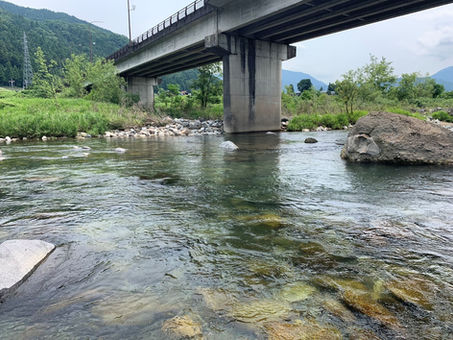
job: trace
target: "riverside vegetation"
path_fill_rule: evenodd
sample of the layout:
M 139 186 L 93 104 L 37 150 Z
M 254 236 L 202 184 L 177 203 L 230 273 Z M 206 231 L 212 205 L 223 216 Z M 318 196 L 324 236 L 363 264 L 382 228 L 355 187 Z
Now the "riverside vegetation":
M 184 79 L 183 89 L 191 82 L 190 91 L 181 92 L 179 84 L 166 83 L 158 89 L 153 112 L 137 105 L 139 97 L 125 92 L 126 81 L 118 76 L 113 62 L 100 59 L 91 64 L 85 55 L 71 55 L 60 68 L 54 60 L 47 61 L 43 51 L 38 46 L 34 61 L 36 68 L 32 88 L 19 92 L 0 89 L 0 138 L 10 137 L 17 138 L 64 137 L 74 137 L 82 131 L 92 135 L 103 135 L 108 131 L 139 127 L 162 122 L 165 115 L 174 118 L 221 120 L 223 113 L 222 96 L 221 67 L 219 63 L 201 67 L 191 74 L 192 80 Z M 342 129 L 356 123 L 358 119 L 373 111 L 385 111 L 425 119 L 430 118 L 453 123 L 453 92 L 447 92 L 431 78 L 421 78 L 415 73 L 402 75 L 401 79 L 396 79 L 392 65 L 384 57 L 380 60 L 372 56 L 368 65 L 343 75 L 342 79 L 330 85 L 327 92 L 315 90 L 308 79 L 302 79 L 298 86 L 299 94 L 289 85 L 282 93 L 282 112 L 290 119 L 288 131 L 314 130 L 321 126 L 328 129 Z M 173 76 L 172 80 L 177 80 L 178 76 Z
M 394 70 L 390 62 L 383 58 L 379 60 L 372 55 L 369 64 L 355 70 L 350 71 L 343 75 L 341 79 L 329 85 L 327 92 L 322 92 L 315 89 L 304 79 L 299 84 L 298 89 L 300 93 L 296 94 L 295 89 L 289 85 L 282 94 L 282 106 L 283 114 L 291 119 L 287 129 L 291 131 L 299 131 L 303 129 L 314 129 L 319 126 L 334 129 L 340 129 L 351 124 L 355 124 L 358 119 L 372 111 L 383 111 L 410 116 L 421 119 L 427 119 L 429 115 L 434 119 L 453 123 L 453 92 L 446 92 L 443 86 L 436 83 L 434 79 L 427 77 L 421 77 L 418 73 L 403 74 L 399 80 L 394 74 Z

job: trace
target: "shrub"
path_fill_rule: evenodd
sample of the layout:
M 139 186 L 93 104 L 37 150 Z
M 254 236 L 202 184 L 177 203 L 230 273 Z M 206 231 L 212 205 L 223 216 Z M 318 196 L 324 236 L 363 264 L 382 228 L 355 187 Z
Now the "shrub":
M 443 111 L 441 111 L 433 113 L 432 117 L 440 121 L 448 122 L 453 123 L 453 116 L 449 115 L 448 113 Z

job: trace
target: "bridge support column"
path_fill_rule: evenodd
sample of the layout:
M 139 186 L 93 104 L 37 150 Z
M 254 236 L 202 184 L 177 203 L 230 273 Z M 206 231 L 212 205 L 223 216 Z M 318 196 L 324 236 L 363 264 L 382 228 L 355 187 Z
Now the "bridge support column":
M 158 86 L 159 82 L 157 78 L 132 77 L 128 77 L 128 88 L 127 90 L 129 93 L 139 95 L 140 99 L 139 103 L 145 106 L 145 107 L 154 108 L 154 86 Z
M 228 36 L 222 34 L 207 38 L 206 45 L 216 47 L 219 52 L 224 51 L 223 61 L 224 75 L 224 127 L 226 133 L 236 133 L 266 131 L 277 131 L 281 129 L 281 85 L 282 61 L 287 60 L 296 56 L 296 48 L 292 46 L 265 41 L 255 40 L 242 37 Z

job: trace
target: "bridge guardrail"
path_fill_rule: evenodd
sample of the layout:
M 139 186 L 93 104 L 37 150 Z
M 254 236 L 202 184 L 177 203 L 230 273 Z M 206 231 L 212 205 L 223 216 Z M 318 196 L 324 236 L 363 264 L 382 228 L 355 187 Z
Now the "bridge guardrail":
M 147 41 L 155 36 L 159 33 L 170 27 L 185 18 L 204 8 L 206 4 L 206 0 L 197 0 L 192 3 L 166 19 L 131 41 L 130 43 L 106 58 L 115 60 L 127 55 L 132 52 L 138 49 L 139 45 Z

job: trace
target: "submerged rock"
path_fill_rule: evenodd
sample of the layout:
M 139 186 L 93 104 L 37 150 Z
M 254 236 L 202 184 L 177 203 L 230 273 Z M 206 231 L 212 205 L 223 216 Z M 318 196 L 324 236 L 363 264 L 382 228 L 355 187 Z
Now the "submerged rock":
M 240 216 L 237 220 L 247 222 L 248 225 L 258 227 L 265 227 L 271 229 L 277 229 L 282 228 L 286 226 L 286 222 L 283 218 L 279 216 L 274 214 L 268 213 L 269 214 L 256 215 L 252 215 Z
M 286 285 L 281 291 L 278 297 L 286 302 L 293 303 L 305 300 L 312 296 L 317 290 L 313 286 L 303 282 L 297 282 L 290 284 Z
M 404 279 L 406 280 L 401 280 L 389 282 L 385 286 L 394 296 L 403 301 L 407 303 L 413 304 L 426 310 L 432 310 L 433 307 L 430 301 L 435 298 L 434 297 L 435 288 L 432 283 L 425 280 L 415 279 Z
M 372 298 L 372 296 L 370 293 L 358 290 L 347 290 L 341 295 L 344 302 L 351 308 L 358 311 L 367 316 L 373 319 L 390 328 L 395 329 L 399 329 L 401 326 L 397 317 L 384 307 Z
M 361 118 L 351 130 L 341 155 L 343 159 L 354 162 L 374 162 L 404 164 L 436 164 L 453 165 L 453 132 L 434 124 L 414 118 L 396 114 L 377 112 Z
M 268 340 L 314 340 L 312 339 L 321 340 L 331 340 L 342 339 L 341 331 L 331 326 L 327 326 L 321 325 L 314 320 L 304 321 L 299 320 L 293 323 L 275 322 L 266 323 L 264 327 Z
M 256 300 L 249 302 L 238 302 L 232 305 L 231 317 L 238 321 L 245 323 L 252 323 L 254 324 L 259 322 L 279 320 L 289 316 L 291 312 L 291 308 L 288 302 L 277 299 L 263 299 L 261 300 Z
M 199 340 L 203 339 L 202 329 L 201 324 L 195 321 L 188 315 L 180 317 L 178 316 L 164 322 L 162 327 L 162 331 L 172 337 L 172 339 L 195 339 Z
M 220 144 L 221 149 L 222 148 L 229 151 L 234 151 L 239 150 L 239 147 L 237 145 L 230 141 L 226 141 Z
M 339 301 L 335 299 L 331 298 L 327 299 L 323 302 L 323 307 L 328 311 L 345 322 L 349 322 L 348 323 L 356 321 L 356 318 L 352 312 L 348 309 Z
M 117 153 L 125 153 L 128 151 L 126 149 L 122 148 L 116 148 L 115 151 Z
M 163 304 L 155 297 L 148 294 L 140 293 L 135 293 L 121 292 L 117 295 L 104 298 L 98 303 L 93 305 L 91 312 L 102 320 L 105 324 L 112 325 L 125 325 L 132 326 L 148 324 L 155 314 L 168 312 L 179 307 L 177 306 L 167 306 Z
M 9 240 L 11 241 L 6 241 L 0 245 L 0 299 L 5 294 L 9 292 L 21 284 L 49 255 L 55 248 L 55 245 L 39 240 Z

